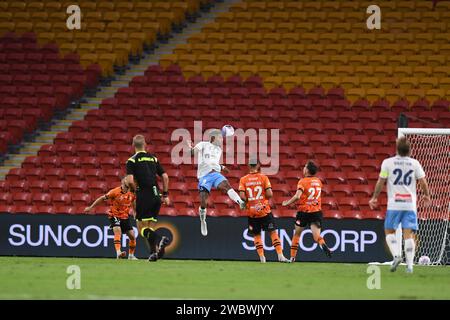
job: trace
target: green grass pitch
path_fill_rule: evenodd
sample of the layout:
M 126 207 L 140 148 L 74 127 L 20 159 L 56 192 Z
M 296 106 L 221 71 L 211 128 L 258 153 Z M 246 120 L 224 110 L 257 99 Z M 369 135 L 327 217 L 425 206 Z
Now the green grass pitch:
M 396 273 L 389 272 L 388 266 L 381 266 L 381 289 L 369 290 L 366 285 L 368 276 L 366 264 L 323 263 L 304 263 L 284 264 L 273 262 L 262 264 L 258 262 L 166 260 L 150 263 L 145 260 L 136 261 L 105 259 L 67 258 L 0 257 L 0 276 L 1 282 L 0 299 L 450 299 L 450 267 L 416 267 L 413 275 L 406 274 L 402 265 Z M 78 265 L 81 271 L 81 289 L 68 290 L 66 286 L 67 268 L 71 265 Z

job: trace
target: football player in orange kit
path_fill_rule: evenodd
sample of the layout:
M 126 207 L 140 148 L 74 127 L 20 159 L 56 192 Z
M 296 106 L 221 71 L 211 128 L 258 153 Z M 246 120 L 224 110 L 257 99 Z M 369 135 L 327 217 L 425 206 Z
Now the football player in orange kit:
M 257 160 L 250 160 L 249 163 L 250 173 L 240 179 L 239 187 L 240 197 L 246 202 L 246 206 L 245 210 L 248 215 L 248 230 L 254 237 L 254 241 L 257 252 L 261 262 L 265 264 L 266 260 L 264 253 L 263 244 L 261 238 L 261 230 L 267 231 L 271 237 L 273 246 L 274 246 L 277 253 L 279 262 L 290 262 L 283 254 L 281 244 L 277 233 L 275 230 L 275 225 L 273 216 L 271 212 L 271 208 L 268 200 L 273 196 L 270 182 L 267 176 L 259 172 L 260 166 Z
M 129 216 L 130 208 L 132 207 L 135 213 L 135 195 L 129 191 L 124 179 L 121 179 L 121 187 L 117 187 L 111 190 L 106 194 L 101 196 L 97 199 L 88 207 L 83 210 L 87 213 L 103 201 L 110 201 L 110 209 L 108 215 L 108 217 L 111 223 L 110 227 L 114 233 L 114 243 L 116 251 L 116 255 L 117 259 L 125 258 L 127 253 L 121 250 L 121 239 L 122 233 L 126 233 L 129 239 L 129 251 L 128 260 L 138 260 L 134 254 L 136 246 L 136 240 L 133 228 L 130 221 Z
M 304 178 L 300 179 L 297 186 L 297 193 L 289 200 L 283 201 L 282 206 L 288 206 L 297 201 L 298 201 L 298 210 L 295 223 L 295 231 L 291 247 L 291 262 L 294 262 L 297 254 L 299 241 L 301 234 L 306 227 L 310 227 L 313 235 L 314 241 L 316 241 L 328 257 L 331 257 L 331 252 L 321 235 L 322 218 L 321 203 L 321 195 L 322 183 L 320 179 L 314 176 L 318 169 L 314 162 L 308 161 L 303 170 Z

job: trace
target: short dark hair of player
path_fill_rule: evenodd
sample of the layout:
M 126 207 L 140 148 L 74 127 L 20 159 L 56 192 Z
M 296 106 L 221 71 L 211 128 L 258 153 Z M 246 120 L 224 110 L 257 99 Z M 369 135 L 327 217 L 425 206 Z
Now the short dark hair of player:
M 307 162 L 306 167 L 309 173 L 309 174 L 314 175 L 317 173 L 318 169 L 318 168 L 314 162 L 310 160 L 310 161 Z
M 143 149 L 145 146 L 145 137 L 142 135 L 136 135 L 133 139 L 133 146 L 137 149 Z
M 260 166 L 260 164 L 258 160 L 254 158 L 253 158 L 251 159 L 250 159 L 248 164 L 249 166 L 252 170 L 257 169 L 259 170 Z
M 410 144 L 406 137 L 402 137 L 398 139 L 397 140 L 397 151 L 398 155 L 403 156 L 401 157 L 409 156 L 410 152 Z

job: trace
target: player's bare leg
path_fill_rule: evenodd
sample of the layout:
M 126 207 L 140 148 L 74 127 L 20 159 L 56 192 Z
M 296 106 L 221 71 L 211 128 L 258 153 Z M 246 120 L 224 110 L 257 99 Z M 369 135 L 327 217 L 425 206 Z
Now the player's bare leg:
M 114 238 L 114 244 L 116 252 L 116 257 L 117 259 L 121 259 L 126 257 L 126 252 L 122 251 L 121 250 L 121 235 L 122 237 L 121 228 L 119 227 L 115 227 L 113 228 Z
M 413 273 L 413 262 L 415 254 L 415 248 L 414 231 L 411 229 L 403 229 L 404 245 L 405 251 L 406 265 L 407 263 L 406 272 L 409 273 Z
M 329 258 L 331 258 L 331 251 L 326 244 L 324 240 L 321 236 L 321 228 L 320 228 L 316 225 L 313 222 L 311 225 L 311 229 L 313 236 L 314 241 L 318 243 L 320 247 Z
M 397 238 L 395 234 L 395 230 L 393 229 L 385 229 L 386 241 L 394 260 L 391 266 L 390 270 L 391 272 L 395 272 L 400 264 L 402 260 L 401 256 L 400 247 L 398 243 Z
M 254 243 L 261 263 L 266 263 L 266 259 L 264 253 L 263 245 L 260 233 L 254 235 Z
M 292 241 L 290 253 L 291 255 L 290 260 L 291 262 L 295 262 L 298 249 L 299 241 L 302 233 L 304 229 L 303 227 L 295 226 L 295 230 L 294 235 Z
M 129 230 L 127 233 L 127 235 L 129 239 L 129 252 L 128 259 L 131 260 L 138 260 L 134 255 L 136 247 L 136 238 L 134 232 L 134 230 Z
M 218 186 L 218 189 L 227 194 L 230 198 L 232 200 L 239 205 L 241 210 L 245 209 L 246 205 L 245 201 L 242 200 L 238 194 L 231 186 L 227 180 L 223 180 Z
M 201 234 L 206 237 L 208 233 L 207 229 L 206 216 L 207 210 L 207 206 L 209 195 L 210 194 L 206 191 L 202 190 L 199 192 L 200 198 L 199 217 L 200 218 L 201 226 Z

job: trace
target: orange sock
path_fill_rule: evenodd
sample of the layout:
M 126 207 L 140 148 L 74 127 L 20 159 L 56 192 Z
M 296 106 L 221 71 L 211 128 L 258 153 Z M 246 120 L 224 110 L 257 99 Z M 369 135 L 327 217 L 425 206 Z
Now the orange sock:
M 282 254 L 282 249 L 280 241 L 278 235 L 276 231 L 272 231 L 270 235 L 272 240 L 272 243 L 277 253 L 278 254 Z
M 136 240 L 130 240 L 129 243 L 129 255 L 134 255 L 136 247 Z
M 296 235 L 294 235 L 292 240 L 291 249 L 291 258 L 295 258 L 297 254 L 299 242 L 300 236 Z
M 121 252 L 121 234 L 114 234 L 114 244 L 116 252 Z
M 318 244 L 322 246 L 324 243 L 325 245 L 325 243 L 324 239 L 320 236 L 319 236 L 316 241 Z
M 255 235 L 254 237 L 254 241 L 257 251 L 257 252 L 260 257 L 263 256 L 264 256 L 264 252 L 263 245 L 261 239 L 261 235 Z

